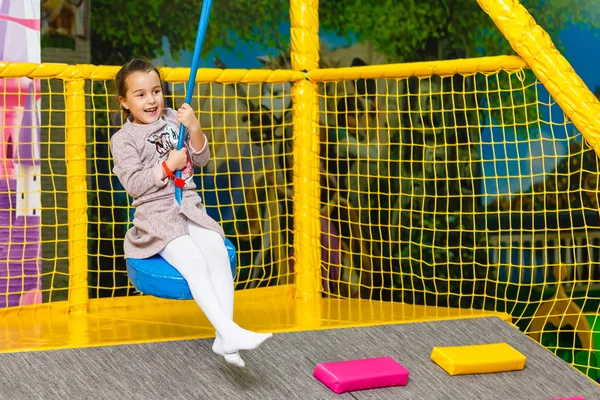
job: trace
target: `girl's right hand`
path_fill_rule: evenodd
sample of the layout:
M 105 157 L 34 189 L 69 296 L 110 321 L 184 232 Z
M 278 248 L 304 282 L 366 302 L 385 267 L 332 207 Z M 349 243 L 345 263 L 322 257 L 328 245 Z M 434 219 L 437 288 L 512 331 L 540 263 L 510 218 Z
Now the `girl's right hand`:
M 167 164 L 170 170 L 174 172 L 178 170 L 182 170 L 186 165 L 188 158 L 187 149 L 185 146 L 179 150 L 171 150 L 168 155 Z

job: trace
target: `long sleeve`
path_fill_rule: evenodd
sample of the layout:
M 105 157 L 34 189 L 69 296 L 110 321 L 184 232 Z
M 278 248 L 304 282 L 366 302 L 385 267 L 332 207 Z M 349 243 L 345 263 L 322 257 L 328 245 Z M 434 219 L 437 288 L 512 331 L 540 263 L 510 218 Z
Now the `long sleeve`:
M 203 148 L 199 150 L 194 149 L 191 145 L 191 143 L 188 139 L 188 147 L 190 152 L 190 156 L 192 164 L 201 168 L 205 167 L 208 163 L 210 159 L 210 150 L 208 145 L 208 141 L 205 135 L 205 142 Z
M 113 171 L 129 195 L 135 199 L 154 189 L 167 185 L 168 181 L 159 178 L 162 174 L 157 169 L 161 168 L 160 164 L 147 167 L 142 166 L 140 157 L 133 144 L 126 140 L 126 134 L 121 134 L 117 133 L 111 139 L 111 149 L 114 165 Z

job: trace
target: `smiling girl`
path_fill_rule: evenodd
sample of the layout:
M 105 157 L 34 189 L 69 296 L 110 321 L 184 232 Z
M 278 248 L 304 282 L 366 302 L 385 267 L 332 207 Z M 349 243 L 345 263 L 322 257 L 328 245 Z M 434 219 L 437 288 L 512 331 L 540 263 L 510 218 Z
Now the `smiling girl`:
M 146 258 L 158 254 L 181 273 L 187 282 L 194 299 L 216 330 L 216 338 L 212 348 L 214 352 L 225 357 L 227 362 L 240 367 L 245 365 L 238 351 L 255 349 L 273 335 L 269 333 L 257 333 L 243 329 L 233 321 L 234 285 L 222 228 L 207 214 L 192 178 L 194 166 L 203 167 L 208 163 L 210 156 L 207 139 L 193 110 L 188 104 L 183 104 L 177 112 L 164 106 L 162 82 L 158 71 L 149 61 L 134 59 L 121 68 L 116 77 L 118 99 L 127 118 L 122 128 L 113 135 L 110 146 L 114 164 L 114 172 L 127 192 L 132 197 L 135 210 L 133 225 L 126 233 L 124 245 L 125 258 Z M 187 128 L 185 146 L 177 151 L 180 123 Z M 174 193 L 176 185 L 182 188 L 181 204 L 177 203 Z M 181 181 L 175 178 L 173 173 L 182 169 Z

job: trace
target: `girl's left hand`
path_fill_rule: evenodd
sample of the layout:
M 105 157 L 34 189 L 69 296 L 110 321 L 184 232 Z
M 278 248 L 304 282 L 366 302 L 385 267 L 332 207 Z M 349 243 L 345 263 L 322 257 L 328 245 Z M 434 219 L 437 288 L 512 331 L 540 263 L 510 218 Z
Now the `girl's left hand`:
M 177 120 L 189 130 L 193 130 L 199 123 L 195 114 L 194 111 L 189 104 L 185 103 L 178 109 L 177 116 Z

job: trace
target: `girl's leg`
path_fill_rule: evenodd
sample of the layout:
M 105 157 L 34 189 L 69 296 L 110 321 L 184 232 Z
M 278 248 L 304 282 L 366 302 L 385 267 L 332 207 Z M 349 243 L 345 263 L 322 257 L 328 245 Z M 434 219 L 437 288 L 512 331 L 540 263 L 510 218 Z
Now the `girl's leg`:
M 234 281 L 230 266 L 229 256 L 222 237 L 217 233 L 199 226 L 192 221 L 188 221 L 188 227 L 190 236 L 206 259 L 210 274 L 210 279 L 223 310 L 230 319 L 233 319 L 234 303 Z M 238 352 L 231 354 L 226 354 L 222 347 L 222 339 L 220 334 L 216 331 L 216 338 L 212 348 L 214 352 L 225 357 L 226 361 L 232 364 L 243 367 L 245 363 L 241 358 Z
M 193 222 L 188 220 L 188 225 L 189 235 L 206 260 L 212 284 L 216 291 L 223 309 L 229 316 L 229 318 L 233 318 L 234 298 L 234 284 L 233 277 L 230 266 L 229 256 L 222 237 L 217 233 L 207 229 L 202 228 Z
M 244 329 L 235 324 L 221 306 L 212 284 L 208 265 L 205 258 L 189 235 L 184 235 L 170 242 L 160 253 L 163 258 L 180 272 L 189 285 L 193 298 L 222 338 L 224 353 L 234 353 L 240 350 L 248 350 L 256 348 L 273 335 L 256 333 Z

